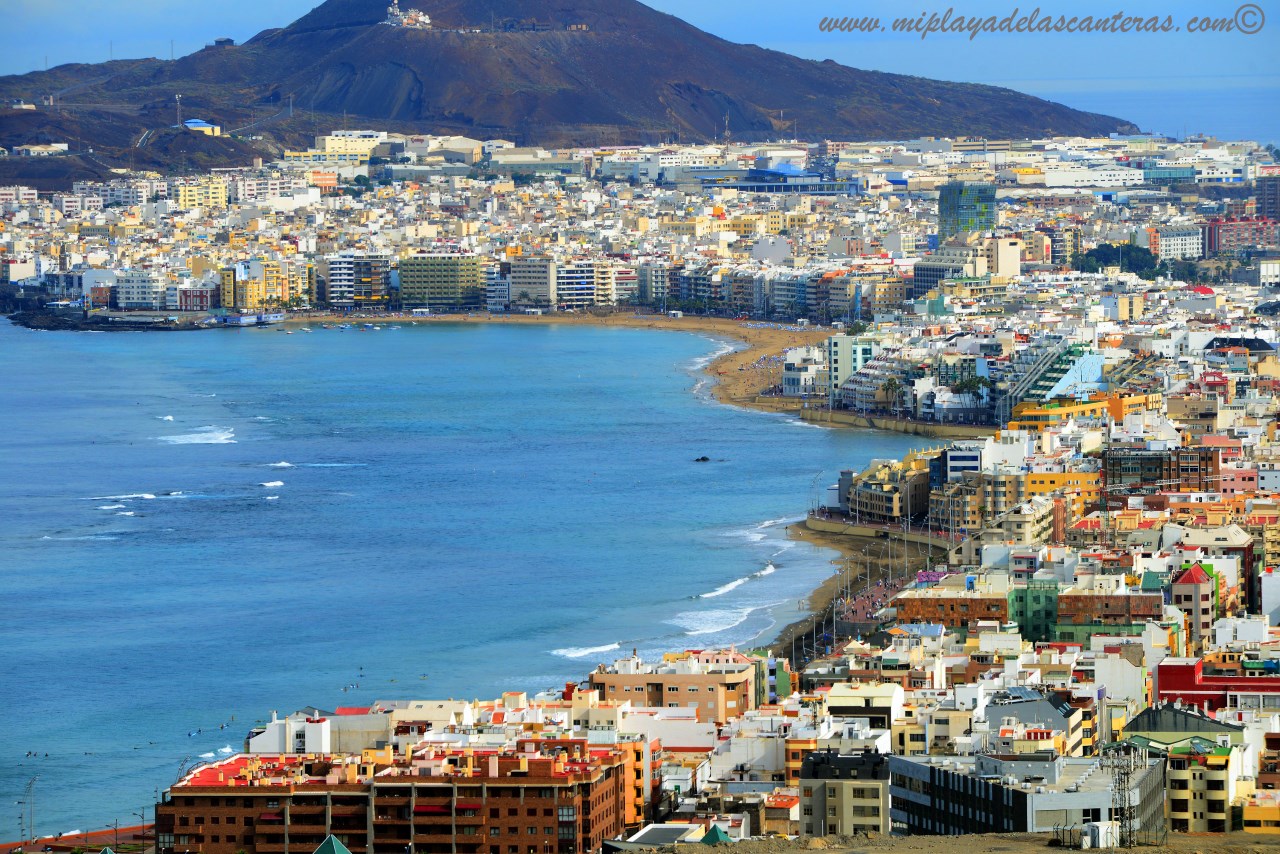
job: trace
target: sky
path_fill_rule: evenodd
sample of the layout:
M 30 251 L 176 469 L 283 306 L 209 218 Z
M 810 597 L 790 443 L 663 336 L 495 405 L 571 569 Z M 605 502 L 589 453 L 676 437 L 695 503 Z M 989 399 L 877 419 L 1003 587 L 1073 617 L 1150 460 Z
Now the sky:
M 1280 142 L 1280 0 L 1034 0 L 789 0 L 647 0 L 647 4 L 724 38 L 867 69 L 1010 87 L 1074 107 L 1123 117 L 1150 131 L 1172 135 L 1199 133 Z M 193 3 L 188 0 L 2 0 L 0 15 L 9 36 L 0 59 L 0 74 L 22 73 L 64 63 L 150 56 L 164 58 L 189 53 L 224 35 L 242 42 L 263 29 L 285 25 L 318 4 L 319 0 L 221 0 L 215 3 Z M 1041 17 L 1092 15 L 1108 18 L 1118 12 L 1143 18 L 1169 16 L 1178 33 L 977 33 L 930 34 L 834 32 L 819 29 L 822 18 L 878 17 L 887 29 L 896 18 L 948 11 L 955 17 L 1025 16 L 1037 8 Z M 1206 15 L 1240 22 L 1258 32 L 1190 33 L 1191 18 Z M 430 11 L 430 0 L 417 4 Z

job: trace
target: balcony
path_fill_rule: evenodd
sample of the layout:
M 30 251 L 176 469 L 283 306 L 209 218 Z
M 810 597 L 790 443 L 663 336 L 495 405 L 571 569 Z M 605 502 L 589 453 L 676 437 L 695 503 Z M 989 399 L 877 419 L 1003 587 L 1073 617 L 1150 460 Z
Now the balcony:
M 447 827 L 443 827 L 436 829 L 432 829 L 436 832 L 415 832 L 413 839 L 414 846 L 442 843 L 447 843 L 453 841 L 455 837 L 452 831 Z

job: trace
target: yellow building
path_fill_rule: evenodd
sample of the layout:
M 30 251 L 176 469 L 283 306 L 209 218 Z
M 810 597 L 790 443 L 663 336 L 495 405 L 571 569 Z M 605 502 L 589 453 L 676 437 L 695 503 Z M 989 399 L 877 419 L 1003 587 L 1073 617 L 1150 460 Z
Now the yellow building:
M 1170 748 L 1168 754 L 1167 789 L 1169 830 L 1183 833 L 1222 833 L 1230 830 L 1230 811 L 1241 785 L 1242 747 L 1238 745 L 1216 746 L 1203 739 L 1192 739 Z
M 854 478 L 848 492 L 848 502 L 853 516 L 859 521 L 880 524 L 895 524 L 901 522 L 904 516 L 916 517 L 926 515 L 929 509 L 929 457 L 913 450 L 901 461 L 879 461 Z
M 1100 472 L 1079 472 L 1065 471 L 1063 472 L 1029 472 L 1025 474 L 1023 492 L 1026 496 L 1045 495 L 1056 493 L 1063 493 L 1069 496 L 1070 517 L 1068 523 L 1082 517 L 1089 506 L 1097 505 L 1100 501 Z
M 798 786 L 804 761 L 817 749 L 818 743 L 816 730 L 808 730 L 813 734 L 807 737 L 788 738 L 784 740 L 786 785 L 791 786 Z
M 1014 407 L 1012 419 L 1008 422 L 1007 429 L 1039 432 L 1050 426 L 1055 426 L 1073 419 L 1110 419 L 1117 422 L 1122 421 L 1128 415 L 1149 410 L 1158 411 L 1162 409 L 1164 402 L 1163 396 L 1157 393 L 1146 394 L 1098 396 L 1087 401 L 1056 400 L 1045 403 L 1023 401 Z
M 711 222 L 709 218 L 704 216 L 696 216 L 689 219 L 676 219 L 669 217 L 663 217 L 660 221 L 660 230 L 674 236 L 683 236 L 700 237 L 708 233 L 711 229 Z
M 1243 804 L 1243 829 L 1245 833 L 1272 835 L 1280 835 L 1280 792 L 1270 791 L 1260 791 L 1252 794 Z
M 400 262 L 401 298 L 403 306 L 446 309 L 478 306 L 484 303 L 483 273 L 479 256 L 454 253 L 422 253 L 403 258 Z
M 170 188 L 170 198 L 178 209 L 207 208 L 225 208 L 228 203 L 228 191 L 226 183 L 219 179 L 205 177 L 197 179 L 186 179 L 179 183 L 172 184 Z
M 851 268 L 833 276 L 830 283 L 831 309 L 833 313 L 851 312 L 853 306 L 860 301 L 863 314 L 872 314 L 901 308 L 909 295 L 909 290 L 905 281 L 892 266 Z
M 256 311 L 268 308 L 301 307 L 311 304 L 314 296 L 315 272 L 312 262 L 305 260 L 259 260 L 255 259 L 225 267 L 219 271 L 221 307 L 235 310 Z

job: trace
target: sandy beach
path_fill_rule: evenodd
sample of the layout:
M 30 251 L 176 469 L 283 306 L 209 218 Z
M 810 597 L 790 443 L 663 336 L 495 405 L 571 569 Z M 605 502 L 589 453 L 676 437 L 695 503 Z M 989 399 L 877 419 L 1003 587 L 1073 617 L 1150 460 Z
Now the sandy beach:
M 909 543 L 905 560 L 902 553 L 903 543 L 882 538 L 872 538 L 812 531 L 801 522 L 788 527 L 788 533 L 792 538 L 837 551 L 840 556 L 832 560 L 833 573 L 808 596 L 807 607 L 812 615 L 783 628 L 768 648 L 778 655 L 791 657 L 792 641 L 807 637 L 812 641 L 815 616 L 820 626 L 825 616 L 829 624 L 833 608 L 841 621 L 858 623 L 874 621 L 870 615 L 887 603 L 894 593 L 913 579 L 915 572 L 932 566 L 937 553 L 931 556 L 923 546 Z
M 707 366 L 706 373 L 714 379 L 713 394 L 719 402 L 768 410 L 777 408 L 768 404 L 758 404 L 755 399 L 765 388 L 781 383 L 781 354 L 788 348 L 821 343 L 832 333 L 830 329 L 798 329 L 779 324 L 708 317 L 671 318 L 660 314 L 619 313 L 603 315 L 558 313 L 542 315 L 498 314 L 480 313 L 416 317 L 405 314 L 351 315 L 332 315 L 317 313 L 289 315 L 284 323 L 290 326 L 321 322 L 398 324 L 417 323 L 563 324 L 656 329 L 685 332 L 735 340 L 747 346 L 714 360 Z

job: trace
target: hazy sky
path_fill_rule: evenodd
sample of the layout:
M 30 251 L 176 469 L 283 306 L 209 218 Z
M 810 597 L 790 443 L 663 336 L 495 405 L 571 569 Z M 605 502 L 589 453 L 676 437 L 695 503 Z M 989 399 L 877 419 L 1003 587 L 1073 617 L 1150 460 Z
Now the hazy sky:
M 1172 134 L 1195 132 L 1258 136 L 1280 141 L 1280 0 L 1237 3 L 1230 0 L 1045 0 L 1028 2 L 884 0 L 649 0 L 648 4 L 729 40 L 753 43 L 815 59 L 831 59 L 856 67 L 1007 86 L 1077 107 L 1129 118 L 1145 129 Z M 8 36 L 0 61 L 0 73 L 22 73 L 71 61 L 94 62 L 113 57 L 169 56 L 171 39 L 177 56 L 188 53 L 223 35 L 242 41 L 265 28 L 287 24 L 317 4 L 319 0 L 220 0 L 211 4 L 174 0 L 3 0 L 0 11 Z M 1170 16 L 1181 33 L 1056 34 L 934 34 L 922 39 L 917 35 L 821 32 L 818 25 L 823 16 L 876 16 L 888 25 L 897 17 L 947 11 L 967 16 L 1025 15 L 1038 8 L 1041 15 Z M 1262 30 L 1252 35 L 1237 33 L 1190 34 L 1186 26 L 1193 15 L 1233 18 L 1238 8 L 1250 6 L 1240 19 Z

